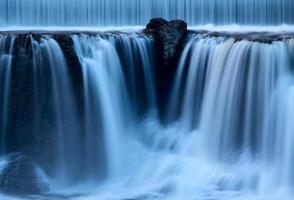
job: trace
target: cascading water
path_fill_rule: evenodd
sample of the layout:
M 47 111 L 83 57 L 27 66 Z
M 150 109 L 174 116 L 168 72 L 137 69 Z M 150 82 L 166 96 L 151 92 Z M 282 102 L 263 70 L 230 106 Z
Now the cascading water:
M 220 192 L 220 200 L 224 190 L 234 196 L 239 194 L 241 198 L 252 199 L 255 195 L 265 199 L 286 198 L 291 193 L 293 186 L 293 174 L 292 166 L 294 162 L 292 152 L 293 147 L 292 124 L 292 118 L 290 113 L 293 108 L 291 102 L 293 86 L 293 54 L 293 40 L 278 41 L 271 44 L 266 44 L 222 38 L 204 38 L 200 36 L 192 39 L 185 49 L 178 71 L 172 98 L 171 106 L 180 105 L 179 112 L 171 112 L 172 118 L 176 118 L 184 125 L 184 129 L 191 131 L 190 135 L 191 139 L 184 148 L 184 153 L 196 160 L 200 159 L 203 163 L 208 162 L 210 166 L 203 166 L 216 172 L 215 177 L 206 177 L 206 180 L 211 181 L 215 190 Z M 275 192 L 281 192 L 283 196 L 275 197 Z M 199 168 L 195 168 L 195 174 L 199 173 Z M 207 190 L 211 185 L 205 185 Z M 183 188 L 190 188 L 185 184 Z M 179 98 L 182 93 L 183 98 Z
M 6 140 L 7 127 L 7 123 L 9 102 L 10 91 L 9 93 L 10 78 L 10 74 L 12 59 L 12 50 L 14 42 L 14 37 L 10 38 L 6 36 L 1 36 L 0 39 L 0 65 L 0 84 L 1 82 L 0 89 L 1 87 L 0 111 L 1 115 L 0 116 L 0 129 L 2 134 L 1 135 L 1 151 L 0 149 L 1 154 L 5 154 L 5 145 L 4 141 Z
M 139 143 L 130 145 L 128 155 L 134 155 L 132 161 L 137 160 L 137 165 L 132 168 L 133 173 L 123 180 L 122 186 L 105 188 L 99 191 L 96 198 L 109 199 L 140 199 L 143 195 L 145 199 L 265 199 L 292 199 L 293 192 L 293 120 L 292 116 L 293 106 L 293 39 L 274 42 L 270 44 L 254 42 L 244 40 L 240 41 L 221 37 L 217 38 L 196 35 L 189 43 L 183 53 L 174 84 L 169 110 L 165 115 L 171 121 L 164 126 L 156 116 L 146 116 L 141 120 L 137 121 L 131 129 L 132 135 Z M 113 194 L 114 189 L 117 193 Z
M 83 3 L 79 0 L 45 0 L 41 1 L 37 0 L 1 0 L 0 5 L 0 26 L 95 26 L 116 26 L 145 25 L 151 17 L 163 17 L 169 19 L 173 19 L 178 18 L 186 20 L 190 25 L 207 24 L 235 24 L 258 25 L 291 24 L 294 22 L 294 16 L 292 11 L 294 8 L 294 2 L 291 0 L 200 0 L 112 0 L 83 0 Z
M 0 83 L 0 193 L 16 194 L 21 198 L 24 191 L 28 198 L 94 200 L 154 199 L 183 200 L 292 200 L 294 195 L 294 41 L 291 25 L 294 21 L 294 1 L 288 0 L 88 0 L 82 1 L 78 0 L 0 0 Z M 150 22 L 145 31 L 114 31 L 102 32 L 86 27 L 144 25 L 152 17 L 163 17 L 167 19 L 181 18 L 194 26 L 206 24 L 221 25 L 256 25 L 253 30 L 265 25 L 287 25 L 290 30 L 277 32 L 208 31 L 186 31 L 181 39 L 176 38 L 182 31 L 172 29 L 182 28 L 177 21 L 156 27 L 162 20 L 157 19 Z M 173 59 L 165 58 L 174 46 L 176 52 Z M 53 27 L 59 27 L 58 31 L 48 32 Z M 0 200 L 9 198 L 0 195 Z
M 102 35 L 72 35 L 73 44 L 81 65 L 82 87 L 80 110 L 72 86 L 73 78 L 63 52 L 56 39 L 48 35 L 38 37 L 34 35 L 21 36 L 5 35 L 1 37 L 1 88 L 3 93 L 1 101 L 1 155 L 17 151 L 33 156 L 35 162 L 44 169 L 51 181 L 51 191 L 65 192 L 61 188 L 75 187 L 75 191 L 91 193 L 78 199 L 96 198 L 103 199 L 121 199 L 146 197 L 146 199 L 256 199 L 291 199 L 293 184 L 293 97 L 293 61 L 294 43 L 293 39 L 264 43 L 198 35 L 192 36 L 182 54 L 170 96 L 169 107 L 164 115 L 167 121 L 164 126 L 158 116 L 158 110 L 154 76 L 154 45 L 152 39 L 137 34 L 113 33 L 106 33 Z M 29 86 L 30 90 L 18 100 L 14 99 Z M 11 137 L 25 140 L 11 142 Z M 88 183 L 87 188 L 79 186 L 79 183 Z M 14 115 L 21 111 L 31 115 Z M 30 139 L 31 148 L 26 145 L 27 137 Z M 31 109 L 27 112 L 25 105 Z M 23 137 L 20 133 L 29 134 Z
M 47 36 L 43 37 L 37 41 L 31 35 L 24 38 L 11 35 L 5 35 L 1 41 L 2 48 L 1 57 L 1 78 L 1 88 L 3 100 L 1 100 L 1 156 L 18 150 L 29 154 L 35 156 L 40 163 L 45 164 L 47 158 L 52 158 L 52 166 L 47 166 L 54 169 L 51 173 L 56 177 L 60 177 L 59 181 L 74 178 L 70 172 L 77 171 L 76 167 L 78 167 L 76 160 L 79 154 L 77 144 L 79 135 L 77 135 L 78 125 L 72 126 L 78 122 L 77 117 L 76 108 L 64 57 L 62 52 L 59 46 L 55 40 Z M 76 158 L 72 158 L 69 153 L 75 152 Z M 75 170 L 67 170 L 72 167 Z M 47 79 L 48 84 L 44 83 Z M 27 46 L 30 42 L 31 46 Z M 4 48 L 8 48 L 6 52 Z M 27 58 L 31 56 L 31 60 Z M 30 148 L 29 144 L 33 144 Z M 23 135 L 22 139 L 19 138 Z
M 147 38 L 141 38 L 137 36 L 128 36 L 122 34 L 118 35 L 109 35 L 106 39 L 99 36 L 73 36 L 74 45 L 83 68 L 85 111 L 84 111 L 86 135 L 86 162 L 93 171 L 100 170 L 99 163 L 99 157 L 104 157 L 104 166 L 107 172 L 103 171 L 101 173 L 109 179 L 120 177 L 125 173 L 127 165 L 123 164 L 127 157 L 127 150 L 124 144 L 128 143 L 128 127 L 135 116 L 141 113 L 140 110 L 147 108 L 154 109 L 155 103 L 154 81 L 152 75 L 152 42 Z M 138 83 L 138 71 L 142 72 L 143 83 L 140 87 L 135 85 Z M 122 55 L 118 55 L 117 48 L 123 48 Z M 138 98 L 143 95 L 147 97 L 147 101 Z M 106 149 L 99 149 L 102 145 Z M 147 106 L 142 107 L 145 102 Z M 104 153 L 100 156 L 98 152 Z M 94 178 L 92 173 L 88 174 Z M 139 51 L 134 53 L 137 49 Z
M 51 85 L 49 85 L 51 94 L 48 95 L 47 99 L 50 103 L 46 103 L 52 106 L 50 111 L 52 116 L 51 123 L 54 123 L 52 130 L 49 130 L 55 139 L 55 144 L 56 166 L 54 170 L 54 176 L 58 177 L 59 182 L 67 182 L 67 181 L 75 178 L 76 172 L 80 169 L 79 160 L 81 159 L 79 151 L 79 143 L 80 135 L 78 131 L 80 129 L 78 121 L 76 104 L 74 100 L 74 95 L 72 90 L 64 56 L 62 51 L 58 44 L 53 38 L 41 38 L 39 45 L 34 41 L 32 43 L 34 47 L 33 51 L 36 53 L 41 53 L 41 55 L 35 55 L 34 61 L 37 57 L 41 58 L 41 65 L 36 64 L 37 69 L 34 69 L 35 73 L 35 80 L 40 80 L 40 75 L 44 69 L 46 74 L 49 78 Z M 37 96 L 39 91 L 38 87 L 36 85 L 35 91 Z M 36 126 L 40 126 L 40 122 L 36 122 Z M 74 152 L 75 157 L 71 157 Z M 40 131 L 42 138 L 43 133 Z M 49 69 L 47 72 L 45 68 Z M 37 84 L 37 82 L 33 85 Z
M 16 152 L 20 152 L 30 156 L 51 178 L 51 190 L 59 189 L 74 185 L 82 181 L 91 183 L 100 184 L 122 179 L 129 173 L 133 161 L 128 153 L 133 145 L 130 128 L 138 117 L 144 115 L 147 111 L 156 116 L 156 107 L 155 88 L 153 74 L 153 41 L 149 38 L 134 34 L 125 34 L 121 33 L 100 36 L 72 35 L 73 44 L 81 65 L 81 74 L 72 74 L 72 66 L 67 65 L 64 54 L 56 39 L 48 35 L 40 36 L 35 35 L 21 36 L 5 35 L 1 41 L 2 49 L 1 54 L 3 58 L 10 58 L 9 62 L 5 59 L 1 60 L 2 70 L 6 69 L 1 87 L 5 88 L 3 97 L 17 100 L 1 100 L 1 106 L 6 109 L 1 110 L 3 132 L 1 131 L 2 156 Z M 82 96 L 77 97 L 77 88 L 73 91 L 75 76 L 82 76 L 83 83 Z M 16 142 L 12 142 L 11 138 L 14 138 Z M 19 122 L 20 126 L 14 127 Z M 28 141 L 31 146 L 26 146 Z M 13 115 L 17 112 L 21 115 Z M 83 160 L 83 165 L 79 164 Z M 13 77 L 10 81 L 9 77 Z

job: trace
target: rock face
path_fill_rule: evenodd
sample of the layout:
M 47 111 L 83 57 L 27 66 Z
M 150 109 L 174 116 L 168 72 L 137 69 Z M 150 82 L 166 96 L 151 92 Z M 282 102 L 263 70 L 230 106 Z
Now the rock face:
M 160 113 L 165 113 L 167 99 L 171 89 L 172 83 L 177 67 L 178 62 L 186 43 L 186 38 L 188 34 L 187 27 L 187 23 L 181 20 L 173 20 L 169 22 L 163 19 L 159 18 L 152 18 L 144 31 L 145 33 L 150 35 L 154 38 L 156 50 L 157 64 L 155 70 L 156 84 L 159 108 L 161 109 Z
M 159 59 L 162 63 L 164 68 L 169 66 L 175 62 L 173 61 L 176 61 L 178 57 L 178 53 L 181 51 L 183 44 L 182 42 L 187 34 L 187 23 L 181 20 L 173 20 L 169 22 L 161 18 L 152 18 L 146 27 L 145 32 L 153 35 L 155 39 L 155 44 L 158 50 L 158 55 Z
M 186 35 L 187 29 L 187 25 L 184 21 L 178 20 L 174 20 L 164 25 L 159 29 L 159 34 L 160 38 L 158 38 L 162 41 L 163 45 L 163 56 L 165 63 L 163 64 L 168 65 L 169 65 L 172 60 L 177 57 L 176 53 L 180 50 L 182 42 L 182 41 Z
M 23 194 L 39 194 L 44 193 L 49 191 L 48 183 L 44 180 L 43 175 L 40 170 L 34 162 L 27 156 L 18 153 L 10 155 L 5 159 L 7 163 L 4 166 L 0 172 L 0 191 L 6 193 L 10 193 L 22 195 Z
M 146 27 L 146 30 L 149 31 L 155 30 L 155 31 L 159 29 L 162 25 L 164 25 L 168 24 L 168 21 L 164 19 L 160 18 L 152 18 L 149 22 Z

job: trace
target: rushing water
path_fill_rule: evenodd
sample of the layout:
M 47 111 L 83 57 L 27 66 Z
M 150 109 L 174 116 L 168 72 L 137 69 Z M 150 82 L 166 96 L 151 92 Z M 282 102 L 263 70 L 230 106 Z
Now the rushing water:
M 128 155 L 129 147 L 125 145 L 128 141 L 130 133 L 129 127 L 133 125 L 135 119 L 147 112 L 151 112 L 156 115 L 155 83 L 153 71 L 154 53 L 152 39 L 145 37 L 120 33 L 122 34 L 106 34 L 102 36 L 72 35 L 73 44 L 81 65 L 81 70 L 74 71 L 74 66 L 67 65 L 63 51 L 56 40 L 52 36 L 46 35 L 39 36 L 33 35 L 3 35 L 0 42 L 1 54 L 1 102 L 1 156 L 16 152 L 21 152 L 32 157 L 37 164 L 45 169 L 46 173 L 51 177 L 52 184 L 50 184 L 52 190 L 64 188 L 82 181 L 100 183 L 105 180 L 111 180 L 123 177 L 129 168 L 129 163 L 125 163 L 125 159 L 133 160 Z M 76 85 L 83 87 L 72 88 Z
M 2 35 L 0 39 L 0 69 L 1 97 L 0 102 L 1 156 L 13 152 L 19 152 L 32 156 L 36 164 L 44 169 L 50 183 L 50 197 L 67 196 L 77 199 L 118 199 L 179 199 L 254 200 L 258 199 L 275 200 L 290 200 L 293 195 L 294 166 L 294 115 L 294 79 L 293 75 L 294 43 L 293 39 L 263 43 L 219 37 L 214 38 L 198 35 L 192 36 L 182 54 L 169 99 L 166 103 L 168 110 L 160 115 L 157 103 L 156 83 L 154 79 L 154 45 L 152 39 L 138 34 L 111 33 L 93 35 L 72 35 L 71 37 L 80 66 L 80 71 L 73 71 L 74 66 L 68 63 L 62 48 L 55 37 L 47 35 L 39 37 L 35 35 L 22 36 Z M 0 169 L 8 163 L 1 161 Z M 164 116 L 164 125 L 158 116 Z
M 145 25 L 151 17 L 163 17 L 169 19 L 173 19 L 178 18 L 186 20 L 190 25 L 205 24 L 233 24 L 262 25 L 285 24 L 292 24 L 294 21 L 294 15 L 292 11 L 294 8 L 294 2 L 291 0 L 82 0 L 41 0 L 0 0 L 0 23 L 2 27 L 13 26 L 112 26 Z
M 149 38 L 142 38 L 135 36 L 129 36 L 121 34 L 112 36 L 110 34 L 108 39 L 104 39 L 99 36 L 73 36 L 74 44 L 83 68 L 84 89 L 85 109 L 84 114 L 86 138 L 86 152 L 85 165 L 89 165 L 90 169 L 89 174 L 90 178 L 94 179 L 92 171 L 99 171 L 99 157 L 104 157 L 105 161 L 104 166 L 107 170 L 101 173 L 107 178 L 111 179 L 123 176 L 127 166 L 125 162 L 128 156 L 126 145 L 129 135 L 127 130 L 130 123 L 142 108 L 142 104 L 145 104 L 144 109 L 150 108 L 151 109 L 155 106 L 154 93 L 154 83 L 152 73 L 152 44 Z M 101 146 L 104 146 L 104 155 L 100 155 L 96 152 L 101 152 Z M 138 71 L 142 72 L 141 76 L 144 80 L 138 80 L 139 76 Z M 146 101 L 140 99 L 142 94 L 146 97 Z M 121 48 L 121 52 L 117 52 L 117 48 Z M 102 137 L 104 141 L 99 141 Z M 122 62 L 126 65 L 123 67 Z M 141 86 L 136 84 L 142 84 Z
M 32 199 L 115 200 L 137 199 L 156 200 L 293 200 L 294 193 L 294 38 L 257 42 L 230 37 L 240 32 L 240 25 L 245 25 L 257 35 L 264 31 L 262 26 L 289 33 L 294 22 L 294 0 L 288 0 L 41 0 L 0 0 L 0 29 L 5 31 L 17 29 L 62 29 L 74 30 L 79 26 L 85 33 L 56 33 L 52 34 L 0 32 L 0 191 L 21 177 L 17 171 L 36 173 L 31 182 L 40 181 L 40 188 L 47 184 L 50 191 L 27 197 Z M 219 29 L 218 25 L 228 25 L 231 32 L 225 38 L 191 33 L 178 63 L 168 96 L 161 94 L 161 73 L 157 73 L 156 49 L 153 39 L 139 32 L 114 32 L 94 33 L 97 27 L 108 26 L 145 26 L 151 17 L 162 17 L 170 20 L 176 18 L 185 19 L 190 26 Z M 15 169 L 8 157 L 15 154 L 27 156 L 35 170 L 28 170 L 21 161 Z M 6 167 L 10 167 L 10 176 L 4 177 Z M 0 199 L 15 198 L 5 196 L 0 193 Z M 25 180 L 18 180 L 22 183 L 31 183 Z
M 5 145 L 4 141 L 6 140 L 7 124 L 8 107 L 10 94 L 9 89 L 11 75 L 10 74 L 12 58 L 12 49 L 14 42 L 14 37 L 1 36 L 0 39 L 0 81 L 1 85 L 0 86 L 1 90 L 0 107 L 0 114 L 1 112 L 0 119 L 0 129 L 2 134 L 1 135 L 1 146 L 0 150 L 1 154 L 5 153 Z
M 293 52 L 293 39 L 289 40 L 267 44 L 244 41 L 237 42 L 232 39 L 216 38 L 212 39 L 195 37 L 188 45 L 183 55 L 178 71 L 171 106 L 180 105 L 179 112 L 170 112 L 189 130 L 195 130 L 191 135 L 191 139 L 185 149 L 185 153 L 195 159 L 204 159 L 213 165 L 221 165 L 220 169 L 224 172 L 216 172 L 217 177 L 212 177 L 216 189 L 242 193 L 240 199 L 244 198 L 244 193 L 259 196 L 269 200 L 276 192 L 291 193 L 293 185 L 293 140 L 293 125 L 291 114 L 293 107 L 293 57 L 290 52 Z M 178 98 L 181 94 L 184 98 Z M 284 198 L 279 196 L 274 198 Z M 186 184 L 183 188 L 187 188 Z

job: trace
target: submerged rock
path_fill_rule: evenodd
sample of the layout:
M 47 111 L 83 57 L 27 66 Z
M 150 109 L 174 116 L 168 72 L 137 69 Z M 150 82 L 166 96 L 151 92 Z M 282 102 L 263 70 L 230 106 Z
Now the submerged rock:
M 9 157 L 5 158 L 5 163 L 0 172 L 0 191 L 5 193 L 22 194 L 39 194 L 44 193 L 49 191 L 49 185 L 44 177 L 44 174 L 40 168 L 34 163 L 30 157 L 18 153 L 7 156 Z

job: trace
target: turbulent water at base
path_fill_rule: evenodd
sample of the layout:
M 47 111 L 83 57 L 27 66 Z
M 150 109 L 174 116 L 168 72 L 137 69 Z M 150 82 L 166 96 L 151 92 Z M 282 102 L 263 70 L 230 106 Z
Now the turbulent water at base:
M 116 26 L 145 25 L 151 17 L 163 17 L 169 19 L 173 19 L 178 18 L 186 20 L 190 25 L 207 24 L 244 24 L 251 25 L 255 24 L 262 25 L 285 24 L 292 24 L 294 21 L 294 13 L 293 15 L 294 3 L 292 0 L 82 0 L 50 0 L 0 0 L 0 23 L 2 27 L 13 26 Z

